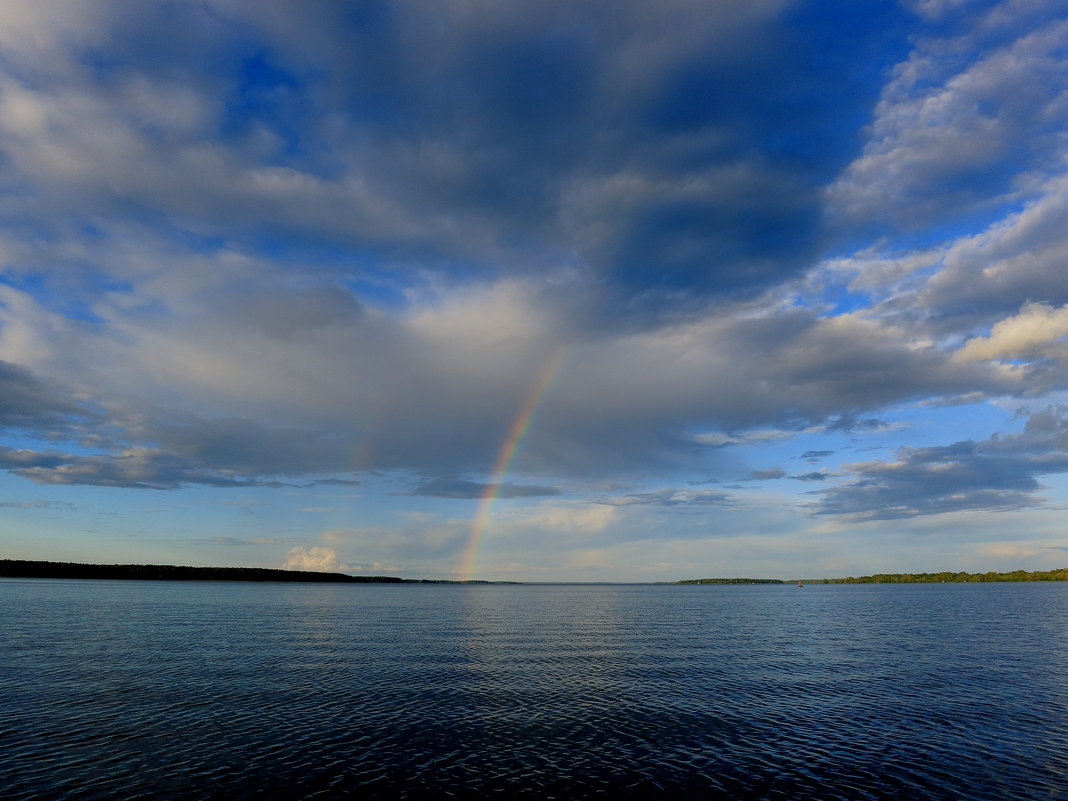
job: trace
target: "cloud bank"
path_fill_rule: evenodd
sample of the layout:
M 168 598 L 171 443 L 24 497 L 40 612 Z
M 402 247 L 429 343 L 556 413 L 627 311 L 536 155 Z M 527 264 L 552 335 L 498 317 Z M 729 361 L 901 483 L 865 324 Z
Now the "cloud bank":
M 6 480 L 50 492 L 146 490 L 295 493 L 294 509 L 359 510 L 331 531 L 361 532 L 280 555 L 296 564 L 370 564 L 350 550 L 371 546 L 370 531 L 400 543 L 375 562 L 400 564 L 418 544 L 443 559 L 461 544 L 472 501 L 493 496 L 515 507 L 577 502 L 623 515 L 741 515 L 759 500 L 793 514 L 798 531 L 828 518 L 855 521 L 928 518 L 964 510 L 1018 512 L 1055 506 L 1058 492 L 1039 481 L 1060 472 L 1068 326 L 1068 165 L 1064 6 L 1053 0 L 982 2 L 618 2 L 315 4 L 314 13 L 281 0 L 175 3 L 104 0 L 54 5 L 10 0 L 0 23 L 0 462 Z M 402 505 L 433 510 L 437 542 L 394 520 Z M 674 489 L 730 481 L 717 490 Z

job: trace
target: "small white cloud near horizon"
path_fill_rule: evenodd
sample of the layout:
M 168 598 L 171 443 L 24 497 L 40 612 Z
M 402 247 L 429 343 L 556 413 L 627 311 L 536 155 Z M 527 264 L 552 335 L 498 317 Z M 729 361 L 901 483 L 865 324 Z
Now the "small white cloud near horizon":
M 320 546 L 306 547 L 298 546 L 290 549 L 282 569 L 324 572 L 346 572 L 353 569 L 339 561 L 337 553 L 334 549 Z
M 1028 558 L 1043 555 L 1051 558 L 1056 555 L 1049 552 L 1048 548 L 1026 544 L 1010 542 L 991 542 L 979 546 L 979 552 L 985 556 L 991 556 L 999 558 Z

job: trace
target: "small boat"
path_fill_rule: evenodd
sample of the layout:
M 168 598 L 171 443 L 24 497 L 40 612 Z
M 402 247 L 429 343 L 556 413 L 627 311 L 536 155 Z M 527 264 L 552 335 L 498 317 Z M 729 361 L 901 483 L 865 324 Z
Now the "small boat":
M 803 580 L 798 580 L 797 585 L 799 588 L 803 588 L 804 586 Z

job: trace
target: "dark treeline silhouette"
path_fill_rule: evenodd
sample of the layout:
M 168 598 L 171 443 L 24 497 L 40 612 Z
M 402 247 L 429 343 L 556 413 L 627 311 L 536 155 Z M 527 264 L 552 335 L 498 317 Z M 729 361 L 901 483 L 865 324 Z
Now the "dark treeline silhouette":
M 0 576 L 26 578 L 111 579 L 233 581 L 267 582 L 372 583 L 401 583 L 404 579 L 388 576 L 353 576 L 337 573 L 241 567 L 203 567 L 160 565 L 105 565 L 42 561 L 0 559 Z

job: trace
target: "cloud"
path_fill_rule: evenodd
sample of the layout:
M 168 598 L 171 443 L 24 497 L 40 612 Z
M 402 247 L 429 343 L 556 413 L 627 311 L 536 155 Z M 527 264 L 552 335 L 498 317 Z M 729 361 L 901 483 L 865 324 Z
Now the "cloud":
M 898 64 L 877 105 L 869 139 L 862 153 L 832 186 L 828 195 L 832 209 L 850 219 L 890 221 L 898 226 L 929 227 L 934 220 L 963 216 L 990 203 L 992 197 L 1007 196 L 1016 189 L 1012 180 L 1028 169 L 1044 169 L 1060 147 L 1059 134 L 1068 120 L 1068 108 L 1059 100 L 1068 84 L 1068 70 L 1058 54 L 1068 38 L 1068 25 L 1049 10 L 1049 17 L 1005 14 L 1001 5 L 986 14 L 972 15 L 973 29 L 953 39 L 922 37 L 908 59 Z
M 194 467 L 171 454 L 154 449 L 139 447 L 130 448 L 111 454 L 85 456 L 49 451 L 15 450 L 0 446 L 0 467 L 8 469 L 15 474 L 41 484 L 63 484 L 144 489 L 175 489 L 188 483 L 220 487 L 252 486 L 258 482 L 233 476 L 216 469 Z
M 832 475 L 829 473 L 818 471 L 814 471 L 802 474 L 797 474 L 789 476 L 792 480 L 807 481 L 820 481 L 825 480 Z
M 288 3 L 260 2 L 254 11 L 229 0 L 193 4 L 69 3 L 63 20 L 21 4 L 6 32 L 9 70 L 0 86 L 0 142 L 13 183 L 33 190 L 50 212 L 75 216 L 137 216 L 130 209 L 148 210 L 169 223 L 210 235 L 310 239 L 369 256 L 389 268 L 408 272 L 411 264 L 466 265 L 485 274 L 540 274 L 549 263 L 608 281 L 627 303 L 689 292 L 720 295 L 758 290 L 802 271 L 821 240 L 820 189 L 856 146 L 848 125 L 854 112 L 823 87 L 843 85 L 865 106 L 879 91 L 873 75 L 844 75 L 838 65 L 862 54 L 888 60 L 898 47 L 893 26 L 905 16 L 892 5 L 835 11 L 845 36 L 823 37 L 820 14 L 787 14 L 782 0 L 753 3 L 723 0 L 712 14 L 699 2 L 544 4 L 437 3 L 431 15 L 420 3 L 397 2 L 386 15 L 365 14 L 358 22 L 338 7 L 303 15 Z M 90 57 L 103 49 L 110 57 L 106 81 Z
M 531 497 L 561 495 L 561 490 L 556 487 L 529 485 L 519 485 L 506 482 L 495 485 L 472 482 L 456 478 L 439 477 L 425 480 L 416 485 L 409 494 L 419 496 L 451 498 L 482 498 L 492 491 L 494 497 L 507 498 Z
M 719 432 L 707 432 L 694 435 L 693 440 L 703 445 L 714 447 L 718 447 L 726 445 L 736 445 L 751 444 L 784 439 L 789 439 L 795 436 L 795 432 L 776 430 L 753 430 L 731 434 Z
M 89 416 L 90 412 L 85 406 L 77 403 L 70 394 L 52 383 L 41 380 L 25 367 L 0 360 L 0 427 L 22 429 L 39 433 L 60 432 L 72 426 L 74 422 Z
M 84 421 L 74 435 L 98 456 L 72 456 L 63 470 L 39 470 L 26 476 L 51 482 L 170 486 L 186 483 L 259 485 L 271 478 L 402 468 L 430 475 L 485 474 L 542 373 L 563 353 L 562 365 L 542 398 L 514 463 L 515 470 L 566 477 L 632 473 L 635 469 L 683 469 L 704 463 L 719 444 L 752 444 L 785 438 L 814 425 L 856 429 L 874 424 L 861 413 L 909 400 L 974 393 L 1001 395 L 1027 391 L 1035 381 L 1029 368 L 1007 372 L 987 362 L 963 362 L 924 337 L 925 331 L 851 313 L 828 318 L 795 306 L 753 314 L 751 304 L 724 307 L 623 335 L 584 330 L 566 288 L 520 281 L 442 290 L 398 312 L 350 312 L 329 293 L 302 295 L 298 285 L 290 290 L 299 303 L 324 304 L 316 325 L 287 323 L 286 336 L 276 339 L 233 313 L 235 287 L 207 282 L 153 289 L 165 276 L 154 274 L 143 290 L 121 293 L 95 307 L 103 323 L 56 340 L 58 347 L 32 365 L 45 375 L 63 376 L 107 411 L 97 419 Z M 468 484 L 429 483 L 417 492 L 477 496 L 487 482 L 468 479 Z M 256 263 L 260 285 L 282 296 L 292 279 L 269 264 Z M 505 497 L 557 494 L 555 486 L 509 482 L 501 491 Z M 168 313 L 146 315 L 144 308 L 165 302 Z
M 598 504 L 564 505 L 553 503 L 544 503 L 537 508 L 524 513 L 519 517 L 508 517 L 502 521 L 505 525 L 526 530 L 586 534 L 605 532 L 618 520 L 617 509 L 610 505 L 606 506 Z
M 681 506 L 703 506 L 707 505 L 724 506 L 734 503 L 733 497 L 728 493 L 710 490 L 664 489 L 650 492 L 626 494 L 615 498 L 599 499 L 597 503 L 615 506 L 628 506 L 635 505 L 668 507 Z
M 1068 304 L 1056 309 L 1047 304 L 1031 303 L 1024 306 L 1017 315 L 1002 320 L 994 325 L 989 336 L 972 338 L 957 352 L 956 357 L 963 362 L 987 359 L 1007 359 L 1029 357 L 1042 354 L 1053 343 L 1068 335 Z
M 0 508 L 21 509 L 33 509 L 58 508 L 70 510 L 74 509 L 73 504 L 65 502 L 40 500 L 34 501 L 8 501 L 0 502 Z
M 1047 548 L 1009 542 L 996 542 L 981 544 L 978 549 L 982 554 L 999 558 L 1011 559 L 1028 558 L 1040 555 L 1046 552 Z
M 1068 426 L 1060 410 L 1052 409 L 1031 415 L 1023 432 L 1017 435 L 995 435 L 984 441 L 962 441 L 946 446 L 899 449 L 896 461 L 871 461 L 845 465 L 842 470 L 857 476 L 853 481 L 818 491 L 821 498 L 812 511 L 820 515 L 845 515 L 858 520 L 896 519 L 971 510 L 994 511 L 1014 511 L 1043 505 L 1043 500 L 1037 495 L 1043 488 L 1036 477 L 1068 471 Z
M 799 481 L 828 481 L 812 511 L 856 519 L 933 515 L 959 509 L 1020 509 L 1042 504 L 1041 471 L 1060 469 L 1057 440 L 1035 416 L 1025 436 L 986 439 L 969 404 L 1031 402 L 1068 387 L 1065 335 L 1068 186 L 1063 162 L 1068 28 L 1052 5 L 924 0 L 851 5 L 773 0 L 675 3 L 398 1 L 382 14 L 321 3 L 311 15 L 286 2 L 68 2 L 59 16 L 50 5 L 13 0 L 0 27 L 0 333 L 0 468 L 41 484 L 131 488 L 359 486 L 370 511 L 423 504 L 346 477 L 383 472 L 396 488 L 417 475 L 411 496 L 476 499 L 489 493 L 492 468 L 519 422 L 528 424 L 499 496 L 532 502 L 498 505 L 493 522 L 510 543 L 649 537 L 649 518 L 731 506 L 734 486 L 702 491 L 691 479 L 738 477 L 755 465 L 786 463 L 773 442 L 796 438 L 807 462 L 831 456 L 843 438 L 891 440 L 887 420 L 916 419 L 939 405 L 961 407 L 960 444 L 899 450 L 898 458 L 788 476 Z M 405 518 L 400 524 L 332 531 L 292 556 L 299 565 L 358 553 L 363 565 L 444 564 L 460 553 L 471 531 L 467 520 Z M 789 477 L 776 468 L 752 471 L 754 481 Z
M 243 547 L 249 546 L 277 544 L 291 542 L 291 539 L 286 539 L 266 537 L 238 538 L 227 536 L 217 536 L 203 539 L 191 540 L 183 540 L 183 542 L 190 542 L 194 544 Z
M 335 550 L 331 548 L 320 546 L 297 546 L 289 550 L 282 569 L 337 573 L 352 570 L 348 566 L 341 563 Z
M 75 4 L 63 21 L 23 3 L 9 29 L 11 65 L 0 84 L 0 141 L 8 177 L 34 204 L 5 206 L 3 324 L 0 355 L 59 391 L 33 388 L 7 415 L 52 413 L 42 424 L 60 425 L 76 394 L 105 411 L 75 429 L 66 466 L 23 473 L 37 481 L 118 486 L 261 485 L 275 479 L 378 469 L 470 477 L 469 485 L 428 485 L 418 492 L 474 497 L 544 367 L 562 352 L 564 367 L 542 399 L 514 466 L 519 473 L 567 478 L 710 466 L 720 445 L 749 445 L 821 425 L 859 430 L 889 405 L 931 398 L 986 397 L 1030 392 L 1041 372 L 952 359 L 957 341 L 935 329 L 945 298 L 927 285 L 921 323 L 863 310 L 833 314 L 791 302 L 794 280 L 812 266 L 828 236 L 822 190 L 845 168 L 834 197 L 851 207 L 868 196 L 936 193 L 922 169 L 868 169 L 904 142 L 917 155 L 924 79 L 936 80 L 956 121 L 970 101 L 1007 93 L 1042 65 L 1058 32 L 1003 34 L 990 58 L 952 70 L 949 43 L 930 39 L 904 62 L 903 13 L 887 5 L 874 25 L 870 9 L 835 13 L 843 35 L 827 39 L 817 9 L 799 19 L 778 2 L 720 4 L 711 17 L 702 3 L 626 4 L 603 26 L 604 5 L 437 6 L 433 15 L 408 2 L 357 30 L 337 9 L 299 15 L 287 3 L 258 3 L 257 12 L 223 0 L 164 12 L 158 5 Z M 844 79 L 839 65 L 862 53 L 899 69 L 883 90 L 876 69 Z M 856 140 L 854 118 L 883 95 L 869 141 Z M 104 43 L 117 62 L 107 81 L 85 59 Z M 557 487 L 515 481 L 501 495 L 555 494 Z M 1012 77 L 983 90 L 998 63 L 1018 57 Z M 1007 129 L 1030 125 L 1037 101 L 1006 116 Z M 1057 206 L 1027 211 L 1052 238 Z M 243 27 L 237 46 L 220 19 Z M 962 240 L 946 261 L 966 259 Z M 1042 387 L 1062 379 L 1046 371 Z
M 786 476 L 786 472 L 780 468 L 772 468 L 768 469 L 751 471 L 748 477 L 748 480 L 769 480 L 782 478 Z
M 422 514 L 408 514 L 398 523 L 347 529 L 331 529 L 322 533 L 319 538 L 325 548 L 359 555 L 359 564 L 394 564 L 407 571 L 421 565 L 434 565 L 443 561 L 449 563 L 451 569 L 468 541 L 470 534 L 470 521 Z

